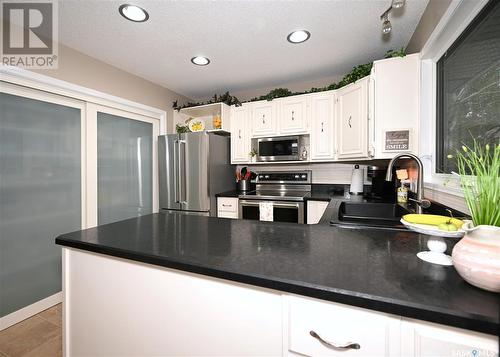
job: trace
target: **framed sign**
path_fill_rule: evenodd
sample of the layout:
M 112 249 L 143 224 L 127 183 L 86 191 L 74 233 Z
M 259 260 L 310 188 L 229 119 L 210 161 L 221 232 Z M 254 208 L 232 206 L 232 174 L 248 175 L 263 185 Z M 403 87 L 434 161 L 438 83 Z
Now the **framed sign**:
M 397 130 L 385 131 L 385 136 L 384 151 L 388 152 L 401 151 L 410 151 L 410 132 L 409 128 L 404 130 Z

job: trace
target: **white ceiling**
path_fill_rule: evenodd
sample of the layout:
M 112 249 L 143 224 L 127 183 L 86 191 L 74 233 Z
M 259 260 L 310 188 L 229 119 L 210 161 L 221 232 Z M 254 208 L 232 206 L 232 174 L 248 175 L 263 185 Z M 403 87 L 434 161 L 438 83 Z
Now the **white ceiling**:
M 407 0 L 407 5 L 392 16 L 393 32 L 387 40 L 382 37 L 380 15 L 390 4 L 390 0 L 270 1 L 196 1 L 127 0 L 120 1 L 86 0 L 65 0 L 60 2 L 59 36 L 62 43 L 84 53 L 192 98 L 203 98 L 226 90 L 235 91 L 273 86 L 279 83 L 295 82 L 317 79 L 325 76 L 344 75 L 355 65 L 382 58 L 387 50 L 406 46 L 429 0 Z M 150 15 L 149 21 L 140 24 L 128 21 L 117 12 L 121 3 L 133 3 L 146 9 Z M 286 41 L 287 34 L 293 30 L 302 28 L 311 31 L 311 38 L 303 44 L 291 44 Z M 190 58 L 195 55 L 205 55 L 213 62 L 204 68 L 192 65 Z

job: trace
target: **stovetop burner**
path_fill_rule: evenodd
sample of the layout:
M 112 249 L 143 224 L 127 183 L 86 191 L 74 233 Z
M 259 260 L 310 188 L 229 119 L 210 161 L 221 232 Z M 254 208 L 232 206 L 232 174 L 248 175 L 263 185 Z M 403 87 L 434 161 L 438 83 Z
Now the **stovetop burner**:
M 256 189 L 257 190 L 240 194 L 238 198 L 260 200 L 296 201 L 303 201 L 305 197 L 309 197 L 311 190 L 311 171 L 295 171 L 293 172 L 274 172 L 258 173 L 256 180 Z

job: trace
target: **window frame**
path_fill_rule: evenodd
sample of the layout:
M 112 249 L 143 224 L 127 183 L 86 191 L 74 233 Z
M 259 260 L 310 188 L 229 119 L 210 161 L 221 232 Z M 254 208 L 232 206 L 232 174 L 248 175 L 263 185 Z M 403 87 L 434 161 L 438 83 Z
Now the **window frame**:
M 420 52 L 421 64 L 421 85 L 420 92 L 421 98 L 420 102 L 421 108 L 420 133 L 419 139 L 420 147 L 420 156 L 424 165 L 424 186 L 426 190 L 426 195 L 452 207 L 466 211 L 466 207 L 457 175 L 439 173 L 437 163 L 437 140 L 438 136 L 437 123 L 438 118 L 437 113 L 438 108 L 437 91 L 438 70 L 437 62 L 458 42 L 460 38 L 480 13 L 484 9 L 490 4 L 490 0 L 469 1 L 465 0 L 457 0 L 451 2 L 445 13 Z
M 443 60 L 454 53 L 458 47 L 462 45 L 481 22 L 489 15 L 490 11 L 498 5 L 495 0 L 489 0 L 474 18 L 466 27 L 456 39 L 453 43 L 442 55 L 436 62 L 436 75 L 435 79 L 436 87 L 436 113 L 435 128 L 436 132 L 435 151 L 435 163 L 434 172 L 441 168 L 443 163 L 443 145 L 438 142 L 438 139 L 443 139 L 444 123 L 444 104 L 443 106 L 444 94 L 443 87 L 444 65 L 442 61 Z

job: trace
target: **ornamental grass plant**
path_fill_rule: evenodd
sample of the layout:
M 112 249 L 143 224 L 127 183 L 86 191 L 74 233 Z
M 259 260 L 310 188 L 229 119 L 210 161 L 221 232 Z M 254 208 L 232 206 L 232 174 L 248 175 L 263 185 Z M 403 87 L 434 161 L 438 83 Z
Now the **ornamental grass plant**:
M 458 169 L 460 177 L 460 183 L 463 190 L 466 202 L 471 214 L 473 222 L 475 226 L 484 225 L 488 225 L 500 227 L 500 143 L 492 145 L 481 145 L 474 139 L 472 147 L 466 145 L 462 146 L 462 150 L 458 150 L 456 156 Z

